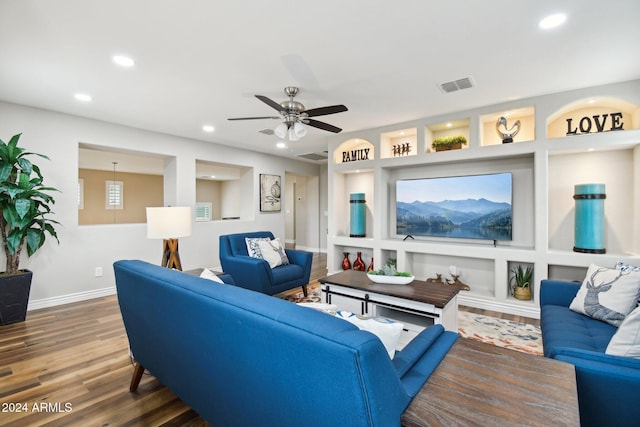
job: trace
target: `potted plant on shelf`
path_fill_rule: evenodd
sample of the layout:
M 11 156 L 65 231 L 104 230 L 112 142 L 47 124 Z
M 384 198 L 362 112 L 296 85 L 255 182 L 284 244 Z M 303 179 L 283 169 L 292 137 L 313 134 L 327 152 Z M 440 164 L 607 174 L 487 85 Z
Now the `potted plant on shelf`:
M 18 144 L 21 133 L 12 137 L 8 143 L 0 140 L 0 232 L 4 253 L 6 257 L 6 267 L 4 272 L 0 273 L 0 326 L 25 320 L 32 275 L 31 271 L 19 268 L 21 254 L 26 244 L 27 255 L 31 256 L 44 244 L 47 233 L 58 241 L 54 225 L 59 223 L 47 216 L 52 213 L 51 206 L 56 202 L 49 192 L 58 190 L 43 185 L 43 177 L 38 166 L 32 163 L 27 157 L 33 155 L 48 159 L 48 157 L 40 154 L 28 152 Z
M 533 266 L 529 265 L 524 269 L 521 264 L 517 266 L 511 269 L 512 276 L 510 281 L 514 282 L 513 289 L 513 295 L 516 299 L 525 300 L 530 300 L 532 296 L 531 293 L 531 284 L 533 273 Z
M 439 137 L 435 138 L 431 145 L 436 152 L 441 151 L 459 149 L 468 142 L 465 137 L 461 135 L 457 135 L 455 136 L 447 136 Z

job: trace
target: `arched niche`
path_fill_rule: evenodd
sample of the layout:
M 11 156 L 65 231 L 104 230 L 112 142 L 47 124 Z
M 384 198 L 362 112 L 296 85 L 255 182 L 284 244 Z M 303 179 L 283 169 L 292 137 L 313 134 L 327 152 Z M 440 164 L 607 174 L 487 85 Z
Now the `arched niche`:
M 374 145 L 367 140 L 359 138 L 352 138 L 345 141 L 338 146 L 334 152 L 334 163 L 338 164 L 341 163 L 347 163 L 374 159 Z
M 640 106 L 622 99 L 610 97 L 590 97 L 575 101 L 564 106 L 547 118 L 547 138 L 556 138 L 583 134 L 604 132 L 614 130 L 640 129 Z

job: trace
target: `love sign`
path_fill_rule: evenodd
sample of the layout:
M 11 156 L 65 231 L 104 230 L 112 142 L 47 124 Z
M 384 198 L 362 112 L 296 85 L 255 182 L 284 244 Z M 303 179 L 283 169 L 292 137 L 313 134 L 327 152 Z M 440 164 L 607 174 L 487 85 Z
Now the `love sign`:
M 624 130 L 624 124 L 622 121 L 623 116 L 622 112 L 618 112 L 614 113 L 589 116 L 585 116 L 580 119 L 577 124 L 573 124 L 573 118 L 566 119 L 567 123 L 567 131 L 566 135 L 574 135 L 587 133 L 591 133 L 592 129 L 596 132 L 601 132 L 619 130 Z

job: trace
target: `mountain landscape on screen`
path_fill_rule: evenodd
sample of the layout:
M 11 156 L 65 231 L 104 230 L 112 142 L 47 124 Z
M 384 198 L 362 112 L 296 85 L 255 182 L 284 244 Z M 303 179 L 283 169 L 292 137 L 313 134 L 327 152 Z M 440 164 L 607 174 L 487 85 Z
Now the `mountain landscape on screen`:
M 511 204 L 504 202 L 494 202 L 481 197 L 480 199 L 448 200 L 437 202 L 423 201 L 415 201 L 411 203 L 397 202 L 397 234 L 403 234 L 471 238 L 494 240 L 511 240 L 512 217 Z

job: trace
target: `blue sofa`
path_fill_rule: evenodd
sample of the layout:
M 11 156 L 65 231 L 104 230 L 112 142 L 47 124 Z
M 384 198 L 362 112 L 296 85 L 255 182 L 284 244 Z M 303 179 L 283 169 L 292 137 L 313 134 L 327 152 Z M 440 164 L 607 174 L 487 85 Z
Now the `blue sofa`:
M 569 307 L 580 287 L 580 283 L 556 280 L 542 280 L 540 289 L 541 323 L 544 356 L 575 365 L 581 426 L 637 426 L 640 422 L 640 360 L 632 358 L 604 354 L 608 344 L 617 329 L 616 327 L 570 310 Z
M 426 329 L 391 360 L 381 341 L 375 336 L 342 319 L 280 299 L 231 285 L 220 284 L 198 277 L 135 260 L 122 260 L 114 263 L 118 299 L 131 350 L 136 362 L 130 389 L 134 392 L 145 368 L 176 395 L 214 426 L 398 426 L 402 413 L 457 339 L 457 333 L 444 331 L 440 324 Z
M 305 296 L 307 296 L 307 285 L 310 277 L 313 253 L 297 250 L 285 250 L 286 254 L 290 264 L 271 268 L 267 261 L 249 256 L 245 238 L 266 238 L 273 239 L 274 235 L 268 231 L 242 233 L 225 235 L 219 235 L 219 255 L 222 268 L 224 272 L 230 274 L 234 279 L 237 286 L 263 293 L 269 295 L 274 295 L 298 287 L 302 287 Z

